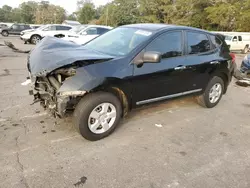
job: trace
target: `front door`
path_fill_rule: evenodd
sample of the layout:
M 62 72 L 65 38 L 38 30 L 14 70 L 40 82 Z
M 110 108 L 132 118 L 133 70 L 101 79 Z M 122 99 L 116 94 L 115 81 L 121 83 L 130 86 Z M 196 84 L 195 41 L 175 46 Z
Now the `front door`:
M 158 63 L 146 63 L 141 66 L 134 65 L 133 90 L 133 103 L 138 105 L 159 100 L 175 97 L 180 95 L 188 90 L 187 84 L 190 84 L 190 80 L 195 73 L 187 69 L 186 64 L 186 58 L 187 57 L 183 56 L 184 52 L 184 35 L 182 31 L 173 31 L 164 33 L 159 36 L 148 45 L 145 49 L 145 51 L 154 51 L 162 53 L 162 60 Z

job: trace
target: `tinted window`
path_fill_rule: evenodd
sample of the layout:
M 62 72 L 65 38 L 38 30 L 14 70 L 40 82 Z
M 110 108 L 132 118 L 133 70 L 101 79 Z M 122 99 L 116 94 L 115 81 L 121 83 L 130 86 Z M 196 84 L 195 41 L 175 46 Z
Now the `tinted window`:
M 221 40 L 219 39 L 217 39 L 219 38 L 213 35 L 212 35 L 210 36 L 213 47 L 213 48 L 217 48 L 221 46 L 222 44 Z
M 167 58 L 181 56 L 182 54 L 182 33 L 181 31 L 177 31 L 177 32 L 166 33 L 161 35 L 154 40 L 154 41 L 150 43 L 146 49 L 146 51 L 154 51 L 159 52 L 162 54 L 162 58 Z
M 25 28 L 25 26 L 24 25 L 20 25 L 20 30 L 24 30 Z
M 19 28 L 19 25 L 14 25 L 11 27 L 15 30 L 19 30 L 20 26 Z
M 90 28 L 85 31 L 87 34 L 88 35 L 97 35 L 97 28 Z
M 31 27 L 29 25 L 25 25 L 25 29 L 30 29 Z
M 67 26 L 56 26 L 56 30 L 70 30 L 71 28 Z
M 49 26 L 45 28 L 44 27 L 43 31 L 55 31 L 56 30 L 56 26 Z
M 103 28 L 97 28 L 97 34 L 101 35 L 107 32 L 108 30 L 109 32 L 109 29 Z
M 206 52 L 211 50 L 209 39 L 208 39 L 206 34 L 199 33 L 195 32 L 187 32 L 187 38 L 188 50 L 188 54 L 196 54 Z
M 239 41 L 242 41 L 242 36 L 238 36 Z

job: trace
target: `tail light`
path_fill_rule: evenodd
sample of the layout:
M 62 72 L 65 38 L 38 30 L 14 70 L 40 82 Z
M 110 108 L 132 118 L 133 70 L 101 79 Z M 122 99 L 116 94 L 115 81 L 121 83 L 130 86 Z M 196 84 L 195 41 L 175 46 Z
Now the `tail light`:
M 232 63 L 235 63 L 236 61 L 236 57 L 234 53 L 230 53 L 230 55 L 232 58 Z

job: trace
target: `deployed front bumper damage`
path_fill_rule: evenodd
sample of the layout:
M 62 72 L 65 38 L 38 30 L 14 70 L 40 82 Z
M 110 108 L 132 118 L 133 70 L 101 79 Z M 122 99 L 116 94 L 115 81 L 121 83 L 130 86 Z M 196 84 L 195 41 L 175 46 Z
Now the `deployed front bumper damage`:
M 54 116 L 58 116 L 61 117 L 65 116 L 66 112 L 71 111 L 75 108 L 76 104 L 79 102 L 80 98 L 86 94 L 86 92 L 85 91 L 75 90 L 61 91 L 61 89 L 66 79 L 71 79 L 63 75 L 49 75 L 51 76 L 39 77 L 31 78 L 33 84 L 32 85 L 32 89 L 29 93 L 34 96 L 34 103 L 35 103 L 39 102 L 43 108 L 50 111 Z

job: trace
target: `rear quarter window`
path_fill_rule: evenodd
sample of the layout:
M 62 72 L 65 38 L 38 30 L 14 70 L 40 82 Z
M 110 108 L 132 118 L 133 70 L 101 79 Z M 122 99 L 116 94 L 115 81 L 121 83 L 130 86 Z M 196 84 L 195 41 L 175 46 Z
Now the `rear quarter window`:
M 210 51 L 211 49 L 210 42 L 206 34 L 204 33 L 189 31 L 187 33 L 187 39 L 188 53 L 189 55 L 194 54 L 204 53 Z
M 217 37 L 213 35 L 210 36 L 210 37 L 212 45 L 212 47 L 213 49 L 218 48 L 222 45 L 222 41 Z

